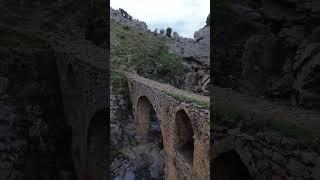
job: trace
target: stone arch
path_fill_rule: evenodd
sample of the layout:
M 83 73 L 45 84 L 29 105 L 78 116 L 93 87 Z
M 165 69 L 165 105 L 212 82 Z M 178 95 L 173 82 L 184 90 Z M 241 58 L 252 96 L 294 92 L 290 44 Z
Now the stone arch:
M 107 110 L 101 110 L 96 113 L 91 120 L 88 127 L 87 136 L 87 163 L 86 170 L 87 168 L 86 179 L 89 180 L 101 180 L 108 179 L 109 174 L 108 170 L 109 170 L 108 166 L 106 164 L 108 156 L 107 151 L 108 153 L 108 138 L 109 134 L 107 118 Z
M 221 154 L 213 160 L 213 179 L 218 180 L 231 180 L 235 179 L 248 180 L 252 180 L 249 170 L 245 163 L 242 160 L 239 154 L 234 150 L 230 150 Z
M 155 110 L 153 109 L 151 109 L 149 115 L 150 116 L 149 121 L 148 136 L 151 141 L 155 139 L 158 139 L 159 141 L 159 146 L 162 150 L 163 148 L 163 141 L 161 128 L 160 121 L 159 117 L 157 115 Z
M 137 135 L 144 140 L 146 140 L 148 139 L 150 124 L 150 119 L 152 115 L 159 117 L 157 112 L 156 110 L 150 101 L 146 96 L 140 96 L 138 99 L 136 107 L 136 115 L 137 131 Z
M 151 177 L 148 178 L 159 179 L 163 179 L 164 173 L 164 152 L 162 130 L 160 122 L 160 119 L 156 110 L 150 101 L 146 96 L 142 96 L 138 98 L 136 109 L 136 113 L 137 131 L 139 138 L 141 144 L 147 143 L 147 147 L 151 147 L 151 149 L 147 151 L 144 155 L 148 160 L 148 166 L 142 168 L 144 169 L 139 172 L 143 171 Z
M 181 154 L 186 161 L 192 165 L 193 161 L 194 147 L 194 131 L 189 117 L 184 109 L 183 109 L 176 111 L 175 120 L 175 142 L 175 148 L 177 152 Z
M 223 138 L 224 139 L 214 140 L 214 143 L 212 148 L 211 148 L 213 153 L 212 156 L 212 161 L 214 165 L 215 163 L 215 159 L 222 156 L 223 154 L 227 154 L 229 152 L 233 152 L 237 154 L 240 159 L 243 163 L 244 166 L 247 167 L 251 177 L 254 179 L 258 172 L 256 168 L 252 166 L 252 162 L 254 162 L 253 156 L 250 153 L 250 152 L 243 141 L 244 140 L 241 136 L 232 135 L 228 136 Z M 249 139 L 244 138 L 248 141 Z

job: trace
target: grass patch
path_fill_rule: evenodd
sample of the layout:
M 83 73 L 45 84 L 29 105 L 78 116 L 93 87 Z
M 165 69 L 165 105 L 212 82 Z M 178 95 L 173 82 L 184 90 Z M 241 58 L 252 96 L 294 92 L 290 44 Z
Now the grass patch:
M 111 70 L 110 77 L 110 83 L 113 88 L 113 93 L 118 94 L 124 95 L 128 93 L 129 92 L 128 87 L 127 81 L 127 77 L 123 74 L 119 72 Z
M 198 106 L 203 109 L 208 109 L 208 111 L 210 107 L 210 103 L 205 101 L 203 101 L 190 97 L 179 94 L 177 94 L 170 92 L 163 92 L 166 94 L 180 101 L 182 101 L 194 104 L 194 105 Z

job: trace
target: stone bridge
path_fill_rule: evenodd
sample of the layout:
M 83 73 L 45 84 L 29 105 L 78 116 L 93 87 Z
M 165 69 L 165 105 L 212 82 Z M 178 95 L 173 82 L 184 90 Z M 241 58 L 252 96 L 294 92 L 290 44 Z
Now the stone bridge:
M 64 43 L 62 41 L 53 48 L 53 53 L 57 62 L 57 66 L 64 109 L 65 117 L 72 130 L 72 151 L 73 161 L 78 180 L 91 180 L 108 179 L 104 177 L 109 175 L 107 162 L 109 138 L 109 122 L 107 121 L 109 104 L 108 79 L 109 80 L 107 61 L 106 50 L 99 48 L 87 41 L 76 41 Z
M 58 73 L 60 80 L 60 86 L 64 108 L 65 117 L 72 130 L 72 151 L 73 161 L 78 180 L 98 180 L 106 179 L 109 174 L 108 154 L 109 146 L 109 124 L 108 120 L 109 96 L 108 85 L 109 77 L 106 50 L 99 48 L 87 41 L 70 41 L 66 43 L 62 41 L 53 47 L 53 55 L 57 62 Z M 160 121 L 165 158 L 165 173 L 166 179 L 174 180 L 177 179 L 209 179 L 209 162 L 210 158 L 209 149 L 209 132 L 210 128 L 209 111 L 209 99 L 208 97 L 191 94 L 168 85 L 163 84 L 131 74 L 127 74 L 130 95 L 136 124 L 137 134 L 141 141 L 147 138 L 149 119 L 149 113 L 152 108 L 155 111 Z M 183 148 L 188 144 L 190 148 Z
M 228 88 L 214 86 L 214 103 L 213 108 L 214 123 L 211 130 L 211 145 L 212 151 L 211 158 L 211 162 L 214 162 L 214 169 L 211 177 L 215 179 L 250 179 L 258 180 L 275 179 L 310 179 L 314 180 L 319 179 L 320 165 L 320 156 L 318 148 L 320 144 L 316 145 L 314 143 L 320 134 L 320 128 L 319 124 L 320 116 L 319 112 L 286 105 L 282 103 L 273 102 L 263 98 L 255 97 L 240 93 Z
M 209 97 L 193 94 L 173 87 L 165 84 L 160 83 L 132 74 L 128 74 L 127 77 L 134 118 L 136 126 L 137 135 L 142 142 L 148 138 L 148 132 L 150 121 L 150 111 L 154 110 L 160 122 L 160 126 L 162 134 L 165 159 L 165 179 L 172 180 L 209 179 L 210 171 L 210 143 L 209 134 L 210 132 Z

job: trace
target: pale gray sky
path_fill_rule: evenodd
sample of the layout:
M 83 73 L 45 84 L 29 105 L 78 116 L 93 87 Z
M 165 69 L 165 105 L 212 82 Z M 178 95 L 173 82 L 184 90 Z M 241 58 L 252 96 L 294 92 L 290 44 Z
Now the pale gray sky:
M 149 29 L 153 30 L 157 28 L 158 30 L 162 28 L 166 29 L 167 27 L 171 27 L 174 31 L 178 32 L 181 36 L 188 37 L 193 37 L 194 32 L 205 26 L 206 19 L 210 11 L 210 0 L 110 0 L 110 4 L 113 9 L 123 8 L 125 10 L 135 19 L 138 19 L 147 23 Z

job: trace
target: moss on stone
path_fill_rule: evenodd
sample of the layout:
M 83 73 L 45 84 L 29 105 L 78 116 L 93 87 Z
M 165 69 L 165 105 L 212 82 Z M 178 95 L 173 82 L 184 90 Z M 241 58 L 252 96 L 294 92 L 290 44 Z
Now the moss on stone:
M 180 101 L 182 101 L 194 104 L 194 105 L 198 106 L 203 109 L 208 109 L 208 111 L 210 107 L 210 103 L 208 102 L 199 100 L 189 96 L 190 97 L 183 95 L 171 92 L 164 92 L 168 95 Z

